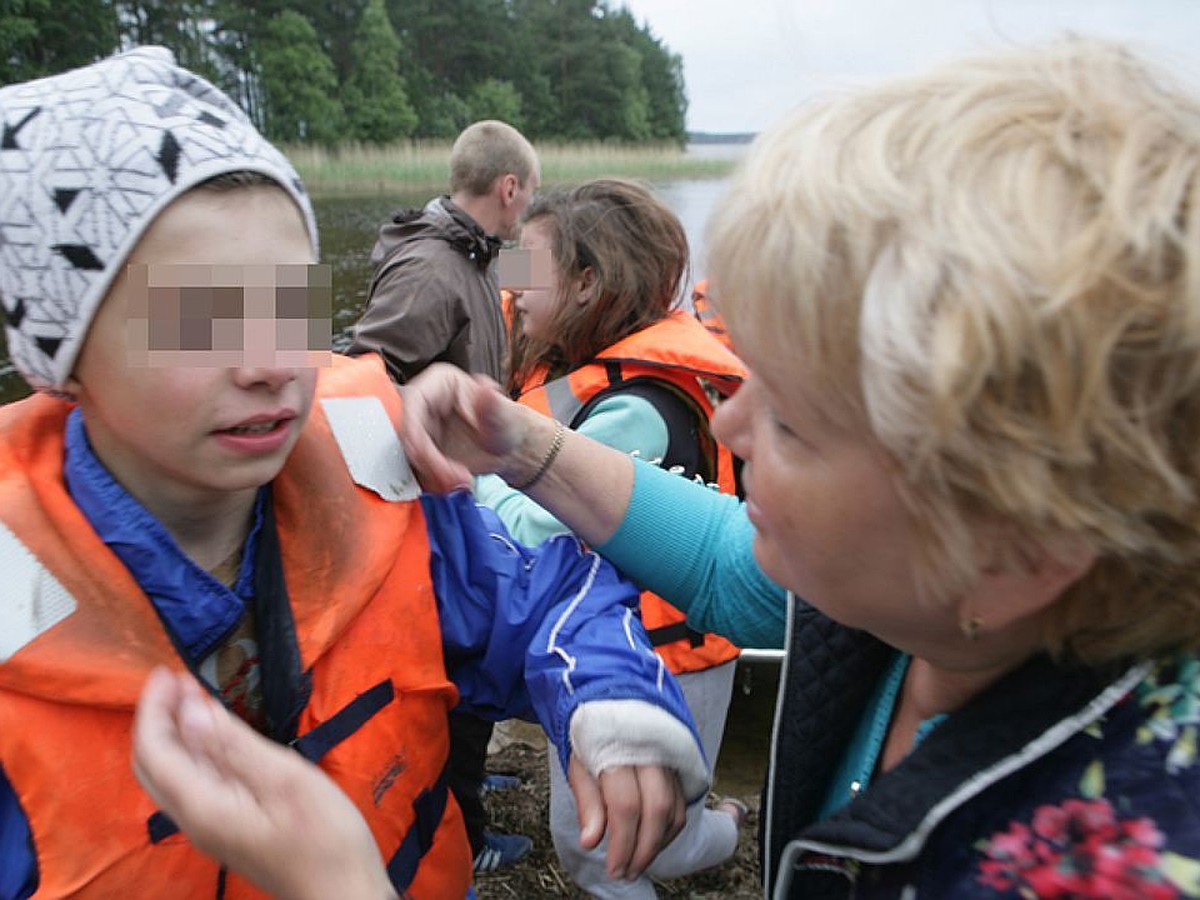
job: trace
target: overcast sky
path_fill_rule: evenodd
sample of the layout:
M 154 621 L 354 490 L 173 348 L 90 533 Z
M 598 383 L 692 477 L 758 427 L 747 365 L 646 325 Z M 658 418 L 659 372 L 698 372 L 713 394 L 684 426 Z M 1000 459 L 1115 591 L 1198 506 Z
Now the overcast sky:
M 1122 38 L 1149 52 L 1200 86 L 1200 0 L 609 0 L 614 7 L 624 5 L 683 60 L 689 100 L 688 128 L 695 131 L 757 131 L 812 94 L 890 75 L 918 71 L 938 61 L 974 51 L 1049 38 L 1066 31 Z

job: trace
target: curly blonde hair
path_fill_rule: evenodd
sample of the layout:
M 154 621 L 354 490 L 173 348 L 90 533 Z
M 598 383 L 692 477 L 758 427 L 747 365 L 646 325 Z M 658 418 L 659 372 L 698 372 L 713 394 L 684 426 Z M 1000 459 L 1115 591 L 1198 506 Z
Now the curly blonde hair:
M 1054 606 L 1044 639 L 1047 651 L 1094 664 L 1200 645 L 1200 105 L 1120 45 L 1070 37 L 1040 48 L 963 61 L 922 76 L 823 101 L 760 137 L 740 169 L 710 230 L 710 272 L 716 298 L 736 342 L 791 358 L 833 415 L 864 425 L 894 463 L 894 481 L 920 536 L 919 574 L 927 595 L 945 600 L 973 584 L 985 560 L 1021 565 L 1073 542 L 1096 554 L 1096 563 Z

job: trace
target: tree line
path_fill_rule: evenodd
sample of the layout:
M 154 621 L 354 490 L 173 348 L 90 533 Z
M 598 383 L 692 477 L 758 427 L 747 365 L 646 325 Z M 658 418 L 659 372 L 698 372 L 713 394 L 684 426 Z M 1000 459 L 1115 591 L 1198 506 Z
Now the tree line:
M 605 0 L 140 0 L 0 0 L 0 84 L 24 80 L 82 65 L 134 44 L 162 44 L 172 49 L 181 64 L 208 77 L 235 98 L 267 136 L 277 141 L 336 145 L 348 142 L 379 144 L 411 138 L 448 138 L 476 119 L 499 117 L 536 139 L 684 142 L 687 105 L 681 59 L 622 7 L 614 8 Z

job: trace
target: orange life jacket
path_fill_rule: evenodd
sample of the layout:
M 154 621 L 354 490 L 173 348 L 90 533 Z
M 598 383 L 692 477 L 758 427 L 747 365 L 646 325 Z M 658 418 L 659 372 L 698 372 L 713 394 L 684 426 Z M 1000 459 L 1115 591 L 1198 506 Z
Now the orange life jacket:
M 649 379 L 674 389 L 693 409 L 704 426 L 701 436 L 710 465 L 704 478 L 725 493 L 735 493 L 734 458 L 727 448 L 713 440 L 707 429 L 715 404 L 714 395 L 727 398 L 741 383 L 746 373 L 740 361 L 702 328 L 694 318 L 682 311 L 678 311 L 605 349 L 591 361 L 548 383 L 544 367 L 535 371 L 522 390 L 519 401 L 576 429 L 590 411 L 589 403 L 603 392 L 619 390 L 619 385 Z M 645 590 L 641 595 L 642 620 L 656 649 L 673 673 L 703 670 L 736 658 L 739 649 L 718 635 L 697 633 L 686 627 L 686 615 L 655 594 Z
M 728 349 L 733 351 L 732 342 L 729 336 L 723 319 L 713 305 L 708 295 L 708 279 L 702 279 L 695 284 L 692 292 L 691 299 L 694 314 L 698 321 Z
M 4 604 L 25 604 L 28 613 L 0 647 L 0 762 L 30 822 L 40 881 L 35 897 L 263 897 L 260 891 L 197 852 L 143 792 L 132 774 L 130 733 L 134 708 L 146 676 L 154 665 L 184 668 L 149 600 L 117 557 L 104 545 L 66 491 L 62 475 L 67 404 L 43 395 L 0 408 L 0 559 L 7 581 Z M 471 855 L 459 809 L 445 787 L 447 715 L 459 695 L 444 670 L 424 517 L 417 501 L 388 500 L 352 480 L 345 451 L 354 435 L 331 425 L 333 404 L 352 398 L 357 419 L 391 430 L 400 418 L 400 401 L 377 356 L 367 356 L 322 370 L 314 409 L 289 460 L 272 485 L 273 508 L 302 670 L 311 679 L 294 746 L 327 772 L 363 812 L 402 895 L 433 900 L 464 897 L 471 881 Z

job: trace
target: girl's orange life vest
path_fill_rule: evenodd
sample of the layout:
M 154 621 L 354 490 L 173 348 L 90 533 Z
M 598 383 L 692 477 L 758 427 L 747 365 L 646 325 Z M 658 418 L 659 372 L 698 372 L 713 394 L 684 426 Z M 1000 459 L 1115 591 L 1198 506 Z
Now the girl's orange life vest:
M 666 384 L 685 397 L 703 422 L 705 435 L 718 397 L 731 396 L 747 375 L 742 364 L 686 312 L 676 311 L 666 318 L 613 344 L 565 376 L 546 382 L 546 369 L 535 370 L 518 400 L 573 428 L 578 427 L 590 401 L 602 392 L 616 393 L 621 383 L 647 379 Z M 641 616 L 652 643 L 673 673 L 700 671 L 737 658 L 738 648 L 719 636 L 694 632 L 685 626 L 686 615 L 657 595 L 645 590 L 641 595 Z M 725 493 L 735 493 L 734 459 L 728 449 L 708 436 L 708 454 L 714 458 L 708 480 Z
M 6 572 L 26 573 L 26 591 L 6 594 L 5 604 L 24 604 L 31 623 L 51 623 L 14 651 L 0 640 L 0 762 L 30 822 L 40 879 L 37 897 L 260 897 L 264 894 L 193 849 L 140 788 L 131 770 L 131 722 L 144 678 L 155 665 L 184 668 L 149 600 L 117 557 L 103 544 L 67 493 L 62 476 L 66 403 L 40 395 L 0 409 L 0 559 Z M 311 675 L 311 693 L 300 716 L 296 747 L 313 759 L 352 798 L 368 822 L 394 878 L 409 897 L 433 900 L 466 896 L 473 866 L 460 812 L 443 781 L 448 746 L 447 713 L 459 697 L 444 669 L 424 516 L 416 501 L 390 501 L 355 484 L 321 403 L 317 402 L 291 456 L 271 487 L 283 564 L 303 670 Z M 365 396 L 375 412 L 394 425 L 400 418 L 399 399 L 377 356 L 350 361 L 340 358 L 319 377 L 318 399 Z

